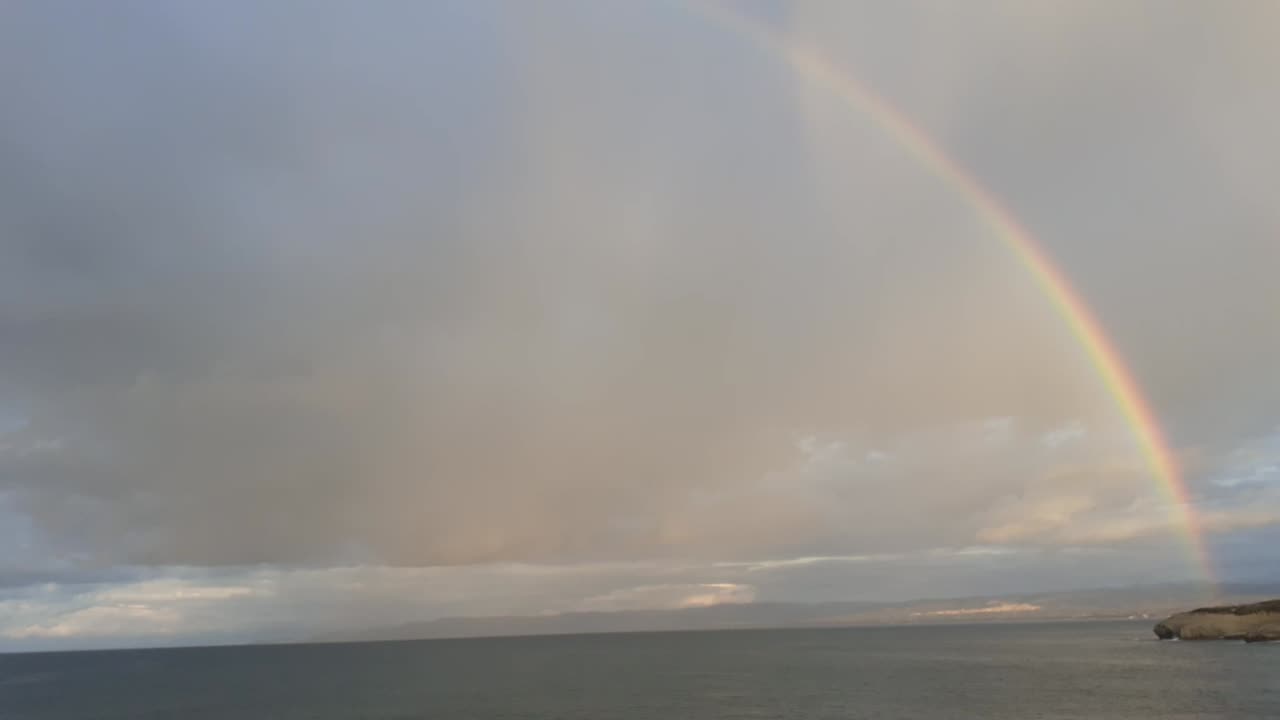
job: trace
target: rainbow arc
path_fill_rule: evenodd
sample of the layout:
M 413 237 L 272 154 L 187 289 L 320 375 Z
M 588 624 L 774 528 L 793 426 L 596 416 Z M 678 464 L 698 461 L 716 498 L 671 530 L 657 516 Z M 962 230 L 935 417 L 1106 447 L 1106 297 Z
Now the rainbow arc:
M 1193 564 L 1206 580 L 1213 580 L 1212 567 L 1192 498 L 1170 445 L 1136 379 L 1091 309 L 1033 235 L 979 178 L 969 172 L 904 113 L 877 92 L 814 49 L 797 44 L 778 31 L 744 17 L 722 5 L 702 2 L 692 7 L 715 25 L 739 36 L 758 49 L 778 59 L 803 80 L 829 93 L 851 110 L 869 117 L 918 163 L 963 197 L 978 217 L 1026 269 L 1081 348 L 1123 418 L 1182 531 Z

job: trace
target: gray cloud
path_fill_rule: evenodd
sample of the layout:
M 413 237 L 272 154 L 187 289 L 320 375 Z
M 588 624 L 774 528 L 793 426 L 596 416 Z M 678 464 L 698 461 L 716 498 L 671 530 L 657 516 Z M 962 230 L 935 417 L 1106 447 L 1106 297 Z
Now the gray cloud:
M 0 514 L 13 541 L 0 557 L 10 582 L 126 566 L 401 565 L 756 562 L 800 557 L 915 554 L 982 544 L 1166 548 L 1179 532 L 1099 383 L 1052 309 L 960 199 L 869 123 L 799 85 L 782 65 L 678 8 L 445 4 L 361 9 L 332 4 L 118 6 L 18 3 L 0 11 L 0 225 Z M 1280 59 L 1251 7 L 1164 6 L 1149 14 L 1107 4 L 798 7 L 778 22 L 799 41 L 816 44 L 894 99 L 1015 208 L 1099 311 L 1187 461 L 1194 496 L 1219 534 L 1276 522 L 1273 444 L 1280 346 L 1277 228 L 1273 126 L 1280 104 L 1266 73 Z M 743 578 L 634 576 L 594 588 L 556 589 L 559 607 L 636 588 L 740 583 L 772 592 Z
M 1270 128 L 1280 109 L 1280 99 L 1265 80 L 1276 52 L 1258 41 L 1258 29 L 1275 22 L 1275 7 L 1261 5 L 1210 11 L 1195 3 L 1082 3 L 1025 6 L 994 2 L 980 9 L 906 4 L 880 10 L 879 22 L 860 22 L 860 8 L 831 9 L 796 4 L 790 23 L 793 34 L 815 44 L 889 96 L 956 154 L 958 160 L 1008 202 L 1056 258 L 1100 316 L 1176 436 L 1189 442 L 1212 436 L 1219 441 L 1270 426 L 1279 386 L 1270 370 L 1280 359 L 1280 336 L 1270 318 L 1280 299 L 1268 272 L 1280 262 L 1275 232 L 1280 216 L 1265 194 L 1276 183 L 1276 144 Z M 839 122 L 828 120 L 829 132 L 840 133 Z

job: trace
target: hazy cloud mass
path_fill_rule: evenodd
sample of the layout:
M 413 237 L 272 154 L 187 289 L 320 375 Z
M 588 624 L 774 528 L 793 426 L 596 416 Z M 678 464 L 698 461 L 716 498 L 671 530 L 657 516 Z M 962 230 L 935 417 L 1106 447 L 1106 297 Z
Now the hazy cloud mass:
M 0 533 L 0 643 L 243 637 L 445 615 L 680 607 L 758 600 L 846 599 L 1074 586 L 1194 576 L 1173 510 L 1086 356 L 1047 297 L 965 200 L 878 126 L 733 33 L 682 4 L 512 3 L 94 3 L 30 1 L 0 7 Z M 1275 6 L 1264 3 L 751 4 L 736 8 L 878 89 L 1018 214 L 1097 313 L 1168 431 L 1222 577 L 1276 576 L 1266 552 L 1280 537 L 1280 204 L 1280 95 Z

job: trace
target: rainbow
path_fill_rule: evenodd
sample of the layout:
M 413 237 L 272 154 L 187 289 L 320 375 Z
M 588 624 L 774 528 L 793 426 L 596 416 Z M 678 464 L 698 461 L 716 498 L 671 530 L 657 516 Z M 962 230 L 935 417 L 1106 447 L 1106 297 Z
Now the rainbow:
M 1174 523 L 1181 529 L 1194 567 L 1210 583 L 1214 577 L 1204 535 L 1190 492 L 1181 474 L 1176 457 L 1136 379 L 1089 307 L 1033 236 L 981 181 L 957 162 L 906 115 L 878 93 L 814 50 L 789 41 L 783 34 L 740 15 L 714 1 L 692 5 L 696 12 L 718 27 L 729 30 L 762 51 L 777 58 L 807 82 L 830 93 L 850 109 L 869 116 L 912 157 L 958 193 L 1027 270 L 1083 350 L 1131 432 L 1172 513 Z

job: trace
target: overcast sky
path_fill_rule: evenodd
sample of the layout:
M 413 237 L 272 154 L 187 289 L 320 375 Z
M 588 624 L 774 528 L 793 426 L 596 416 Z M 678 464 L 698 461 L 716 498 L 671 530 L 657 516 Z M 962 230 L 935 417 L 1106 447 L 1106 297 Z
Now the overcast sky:
M 265 639 L 455 615 L 689 606 L 714 602 L 888 599 L 1197 579 L 1177 518 L 1083 352 L 1031 278 L 964 200 L 881 129 L 748 42 L 678 2 L 30 2 L 0 6 L 0 649 Z M 1011 208 L 1091 305 L 1136 376 L 1179 457 L 1220 579 L 1280 579 L 1280 220 L 1279 4 L 1256 2 L 885 2 L 732 5 L 877 89 Z

